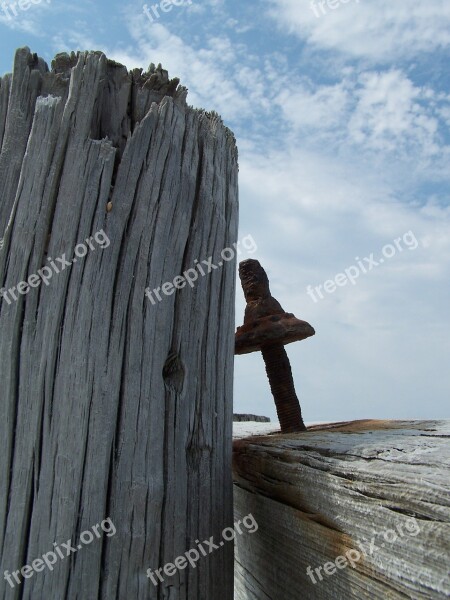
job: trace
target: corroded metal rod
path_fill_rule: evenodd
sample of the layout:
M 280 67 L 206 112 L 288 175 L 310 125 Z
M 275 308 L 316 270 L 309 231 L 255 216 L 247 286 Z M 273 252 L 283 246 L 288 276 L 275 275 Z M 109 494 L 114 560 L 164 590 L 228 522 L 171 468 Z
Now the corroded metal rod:
M 267 274 L 257 260 L 247 260 L 240 263 L 239 273 L 247 305 L 245 311 L 244 324 L 237 329 L 235 354 L 242 354 L 261 350 L 263 357 L 271 389 L 275 402 L 282 433 L 306 431 L 302 416 L 299 401 L 296 394 L 289 360 L 283 345 L 296 341 L 302 340 L 315 334 L 314 329 L 307 323 L 296 318 L 293 314 L 285 312 L 278 301 L 271 296 Z

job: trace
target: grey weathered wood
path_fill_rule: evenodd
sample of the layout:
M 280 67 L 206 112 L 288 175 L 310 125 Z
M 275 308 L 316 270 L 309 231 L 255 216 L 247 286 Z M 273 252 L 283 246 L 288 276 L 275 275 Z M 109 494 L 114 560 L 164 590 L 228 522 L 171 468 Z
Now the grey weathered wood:
M 436 599 L 450 597 L 450 421 L 401 422 L 397 421 L 363 421 L 329 426 L 316 426 L 306 433 L 282 435 L 276 434 L 236 440 L 234 444 L 235 519 L 239 519 L 251 512 L 260 526 L 256 534 L 237 536 L 235 571 L 236 580 L 235 600 L 330 600 L 354 598 L 380 599 L 391 598 Z M 306 572 L 309 565 L 313 570 L 345 554 L 352 549 L 360 550 L 361 560 L 328 576 L 321 569 L 322 581 L 315 572 L 315 585 Z M 391 535 L 387 530 L 395 530 L 398 540 Z M 367 556 L 363 554 L 358 542 L 362 543 Z
M 8 102 L 10 90 L 11 76 L 6 74 L 4 77 L 0 77 L 0 150 L 2 145 L 5 128 Z
M 2 77 L 0 89 L 0 134 L 5 121 L 0 160 L 0 236 L 6 239 L 0 254 L 0 286 L 8 289 L 31 276 L 51 258 L 74 256 L 74 247 L 102 229 L 111 241 L 109 247 L 95 251 L 10 305 L 3 299 L 0 306 L 0 440 L 0 533 L 1 571 L 18 569 L 70 539 L 77 544 L 80 534 L 110 516 L 118 531 L 114 537 L 105 536 L 29 579 L 13 589 L 0 578 L 0 599 L 31 599 L 231 599 L 233 560 L 231 544 L 155 588 L 146 576 L 147 568 L 158 569 L 196 545 L 195 541 L 217 537 L 232 521 L 231 461 L 235 259 L 189 285 L 153 305 L 144 295 L 145 287 L 156 288 L 211 256 L 219 263 L 221 250 L 234 244 L 237 234 L 237 154 L 235 141 L 218 116 L 186 106 L 186 90 L 153 64 L 148 72 L 128 71 L 97 52 L 57 56 L 49 73 L 46 65 L 26 48 L 17 52 L 12 80 Z

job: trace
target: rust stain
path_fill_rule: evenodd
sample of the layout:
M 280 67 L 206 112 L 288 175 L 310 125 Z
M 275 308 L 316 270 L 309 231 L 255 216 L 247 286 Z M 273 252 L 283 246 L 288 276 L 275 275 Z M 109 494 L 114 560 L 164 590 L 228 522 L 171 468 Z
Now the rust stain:
M 383 420 L 365 419 L 363 420 L 351 421 L 327 424 L 313 425 L 315 426 L 308 427 L 308 431 L 335 431 L 352 432 L 356 433 L 361 432 L 384 430 L 400 429 L 405 426 L 405 422 L 400 420 Z

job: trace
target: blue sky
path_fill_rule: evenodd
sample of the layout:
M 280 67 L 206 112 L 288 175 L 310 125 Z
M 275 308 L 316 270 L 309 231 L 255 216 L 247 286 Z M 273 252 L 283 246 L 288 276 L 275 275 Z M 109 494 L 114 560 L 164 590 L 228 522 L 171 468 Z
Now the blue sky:
M 159 63 L 189 89 L 188 103 L 219 112 L 236 135 L 240 154 L 240 237 L 251 235 L 259 248 L 253 255 L 267 268 L 273 292 L 284 308 L 315 326 L 317 336 L 287 348 L 306 421 L 363 418 L 441 418 L 450 416 L 450 77 L 450 5 L 445 0 L 329 0 L 329 4 L 317 2 L 315 12 L 307 0 L 234 1 L 198 0 L 176 7 L 151 22 L 143 13 L 143 2 L 64 2 L 43 0 L 9 18 L 0 11 L 0 73 L 10 72 L 15 48 L 26 45 L 49 62 L 58 51 L 99 50 L 130 68 Z M 260 354 L 235 357 L 235 411 L 276 416 Z M 354 267 L 360 271 L 353 284 L 337 276 Z M 237 323 L 243 320 L 244 298 L 238 286 Z M 368 268 L 371 256 L 379 264 L 364 273 L 357 262 Z M 309 285 L 321 292 L 306 293 Z

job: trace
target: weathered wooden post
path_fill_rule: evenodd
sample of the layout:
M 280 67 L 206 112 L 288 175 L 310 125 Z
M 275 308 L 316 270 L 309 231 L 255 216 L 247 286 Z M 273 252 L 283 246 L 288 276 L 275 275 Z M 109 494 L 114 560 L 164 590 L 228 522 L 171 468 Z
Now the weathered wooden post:
M 213 536 L 217 544 L 225 527 L 232 525 L 231 443 L 234 336 L 235 258 L 221 258 L 221 250 L 233 247 L 237 234 L 237 154 L 234 137 L 217 116 L 186 106 L 186 91 L 160 67 L 129 71 L 98 52 L 57 55 L 50 72 L 44 62 L 26 48 L 17 51 L 13 75 L 0 79 L 0 284 L 2 288 L 0 310 L 0 441 L 0 550 L 1 554 L 0 599 L 111 599 L 230 600 L 233 595 L 233 543 L 228 543 L 184 567 L 163 569 L 153 582 L 148 576 Z

